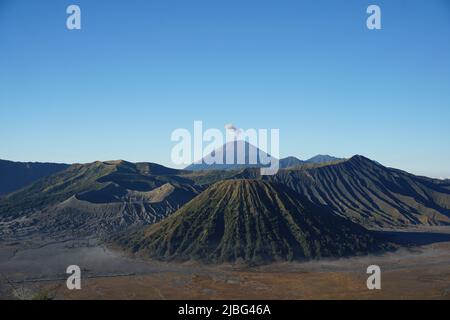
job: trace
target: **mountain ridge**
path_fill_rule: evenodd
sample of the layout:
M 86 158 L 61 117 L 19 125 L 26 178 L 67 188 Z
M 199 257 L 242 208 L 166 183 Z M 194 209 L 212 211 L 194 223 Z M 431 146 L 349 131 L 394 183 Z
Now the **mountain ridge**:
M 289 186 L 315 203 L 328 204 L 338 213 L 367 227 L 376 228 L 389 226 L 426 225 L 450 225 L 450 184 L 444 181 L 431 178 L 417 176 L 398 169 L 385 167 L 377 162 L 356 154 L 348 160 L 314 168 L 295 171 L 282 171 L 277 175 L 267 179 L 281 182 Z
M 237 170 L 255 167 L 264 167 L 268 165 L 261 161 L 261 157 L 265 159 L 272 156 L 247 141 L 241 140 L 236 140 L 238 141 L 229 142 L 214 150 L 208 155 L 184 168 L 184 170 L 198 171 L 205 170 Z M 344 160 L 344 159 L 326 155 L 317 155 L 307 160 L 301 160 L 294 156 L 289 156 L 279 159 L 279 168 L 282 169 L 298 166 L 307 163 L 326 163 L 340 160 Z M 238 147 L 245 151 L 243 160 L 240 164 L 237 160 L 236 150 L 238 150 Z M 230 150 L 234 150 L 233 160 L 231 163 L 227 163 L 227 151 L 230 146 L 234 146 Z M 222 155 L 222 163 L 212 163 L 216 154 Z M 256 161 L 249 161 L 252 159 L 256 159 Z
M 133 163 L 119 160 L 115 161 L 95 162 L 87 164 L 75 164 L 62 171 L 38 181 L 22 189 L 8 195 L 0 199 L 0 218 L 5 224 L 0 233 L 0 238 L 19 234 L 23 235 L 27 233 L 56 234 L 68 235 L 75 232 L 84 235 L 100 235 L 118 231 L 134 226 L 157 222 L 173 212 L 204 189 L 204 187 L 196 185 L 190 180 L 177 175 L 179 170 L 167 168 L 158 164 L 148 163 Z
M 33 162 L 19 162 L 0 159 L 0 196 L 16 191 L 40 179 L 66 169 L 70 165 L 61 163 Z
M 129 227 L 154 223 L 166 218 L 208 187 L 221 180 L 256 179 L 284 185 L 316 205 L 327 206 L 338 215 L 370 229 L 390 229 L 450 225 L 450 181 L 416 176 L 398 169 L 384 167 L 377 162 L 356 154 L 349 159 L 325 163 L 306 163 L 280 170 L 276 175 L 261 177 L 259 168 L 244 168 L 237 170 L 192 171 L 173 169 L 151 163 L 133 163 L 121 160 L 76 164 L 62 171 L 37 181 L 17 191 L 0 198 L 0 227 L 4 223 L 0 235 L 28 232 L 35 227 L 48 234 L 58 226 L 58 232 L 67 233 L 76 221 L 77 229 L 92 234 L 120 231 Z M 71 205 L 57 206 L 72 197 Z

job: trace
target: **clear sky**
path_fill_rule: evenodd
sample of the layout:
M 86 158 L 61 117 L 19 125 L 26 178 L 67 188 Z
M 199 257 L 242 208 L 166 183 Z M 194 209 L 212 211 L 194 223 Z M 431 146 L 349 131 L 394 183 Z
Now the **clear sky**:
M 321 153 L 344 157 L 361 154 L 387 165 L 415 173 L 438 177 L 450 177 L 450 1 L 444 0 L 327 0 L 176 0 L 28 0 L 0 0 L 0 158 L 19 161 L 86 162 L 111 159 L 158 162 L 170 166 L 171 132 L 177 128 L 192 129 L 194 120 L 203 120 L 205 127 L 223 128 L 228 122 L 242 128 L 280 128 L 281 156 L 293 155 L 303 159 Z M 66 9 L 69 4 L 78 4 L 82 11 L 82 30 L 70 31 L 66 28 Z M 371 31 L 366 28 L 366 8 L 371 4 L 380 5 L 382 12 L 382 30 Z

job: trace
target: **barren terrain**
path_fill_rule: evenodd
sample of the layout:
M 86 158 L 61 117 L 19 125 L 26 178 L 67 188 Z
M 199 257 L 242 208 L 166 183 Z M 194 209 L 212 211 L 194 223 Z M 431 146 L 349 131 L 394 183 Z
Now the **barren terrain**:
M 27 243 L 3 243 L 0 247 L 0 298 L 5 299 L 189 299 L 450 299 L 450 236 L 447 229 L 441 229 L 439 233 L 396 233 L 395 237 L 408 242 L 416 241 L 417 246 L 383 254 L 330 260 L 317 260 L 301 263 L 279 263 L 253 267 L 241 265 L 201 265 L 195 262 L 181 263 L 167 263 L 130 257 L 106 247 L 93 239 L 59 242 L 44 242 L 37 246 L 37 240 Z M 82 290 L 69 291 L 66 287 L 66 267 L 72 264 L 78 264 L 82 270 Z M 367 267 L 373 264 L 380 265 L 382 272 L 382 290 L 371 290 L 366 287 Z

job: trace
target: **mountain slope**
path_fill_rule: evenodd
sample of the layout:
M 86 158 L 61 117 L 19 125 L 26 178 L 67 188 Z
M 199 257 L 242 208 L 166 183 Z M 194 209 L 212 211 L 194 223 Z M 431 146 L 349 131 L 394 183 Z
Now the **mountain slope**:
M 53 174 L 63 170 L 69 167 L 69 165 L 52 163 L 17 162 L 2 160 L 0 160 L 0 195 L 7 194 L 20 189 L 42 178 Z
M 8 195 L 0 200 L 0 218 L 1 224 L 0 237 L 19 235 L 24 236 L 31 233 L 50 234 L 69 234 L 74 233 L 86 235 L 95 235 L 118 231 L 136 225 L 144 225 L 158 221 L 175 211 L 202 191 L 205 187 L 195 185 L 193 181 L 179 175 L 180 171 L 149 163 L 139 163 L 135 164 L 124 161 L 109 161 L 73 165 L 63 171 L 40 180 L 33 184 L 17 192 Z
M 450 183 L 446 181 L 415 176 L 403 171 L 384 167 L 378 163 L 361 156 L 355 156 L 348 160 L 321 166 L 292 170 L 282 170 L 275 176 L 262 178 L 282 183 L 306 197 L 316 204 L 324 204 L 333 208 L 335 212 L 367 227 L 373 228 L 386 227 L 406 227 L 416 225 L 450 225 Z M 254 177 L 259 173 L 249 171 L 237 177 Z
M 240 140 L 226 143 L 222 147 L 215 150 L 209 154 L 209 155 L 186 167 L 185 170 L 197 171 L 202 170 L 237 170 L 245 168 L 266 166 L 264 165 L 265 159 L 269 159 L 270 155 L 246 141 Z M 213 163 L 214 159 L 218 159 L 221 163 Z M 228 156 L 232 159 L 227 159 Z
M 386 246 L 377 241 L 369 231 L 345 219 L 338 217 L 324 208 L 313 204 L 291 190 L 281 185 L 255 180 L 230 180 L 216 183 L 184 206 L 173 215 L 143 231 L 121 237 L 118 241 L 121 245 L 141 254 L 156 258 L 182 260 L 193 259 L 216 263 L 240 261 L 259 263 L 282 260 L 298 260 L 330 256 L 343 256 L 380 250 Z

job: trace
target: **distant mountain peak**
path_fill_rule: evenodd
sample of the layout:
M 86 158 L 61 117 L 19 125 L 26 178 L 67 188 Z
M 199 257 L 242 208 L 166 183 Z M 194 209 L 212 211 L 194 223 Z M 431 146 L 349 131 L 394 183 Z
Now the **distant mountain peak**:
M 355 155 L 353 156 L 347 160 L 348 162 L 356 164 L 367 165 L 377 165 L 382 166 L 381 164 L 376 161 L 370 159 L 362 155 Z
M 308 163 L 322 163 L 331 162 L 335 161 L 344 160 L 343 158 L 338 158 L 333 156 L 327 155 L 319 154 L 305 161 Z
M 130 163 L 130 162 L 123 160 L 119 159 L 121 160 L 111 160 L 105 161 L 102 163 L 113 165 L 121 165 L 123 164 Z M 102 161 L 97 161 L 100 162 Z
M 367 161 L 372 161 L 372 160 L 362 155 L 356 154 L 357 155 L 353 155 L 350 159 L 360 160 Z
M 246 168 L 259 167 L 266 166 L 260 162 L 260 155 L 267 157 L 271 157 L 271 155 L 261 150 L 247 141 L 243 140 L 239 140 L 237 141 L 232 141 L 225 144 L 220 148 L 216 149 L 207 156 L 186 167 L 185 169 L 193 171 L 206 170 L 238 170 Z M 290 168 L 302 165 L 307 163 L 314 164 L 319 164 L 345 160 L 345 159 L 327 155 L 317 155 L 305 161 L 301 160 L 294 156 L 288 156 L 279 160 L 279 168 L 282 169 Z M 234 164 L 226 163 L 226 151 L 230 144 L 235 144 L 234 149 L 235 151 L 238 145 L 245 150 L 245 163 L 238 163 L 236 154 L 234 158 Z M 212 163 L 206 159 L 213 156 L 218 152 L 223 154 L 223 164 Z M 255 164 L 248 160 L 256 158 L 257 160 Z
M 304 164 L 306 162 L 293 156 L 289 156 L 281 159 L 280 158 L 279 164 L 280 168 L 288 168 L 293 167 Z
M 263 159 L 270 159 L 271 155 L 245 140 L 237 140 L 235 141 L 230 141 L 213 151 L 208 155 L 188 166 L 184 169 L 193 171 L 206 170 L 233 170 L 251 167 L 258 167 L 269 166 L 263 163 Z M 234 154 L 232 157 L 227 152 L 232 150 Z M 221 164 L 213 161 L 218 159 Z

